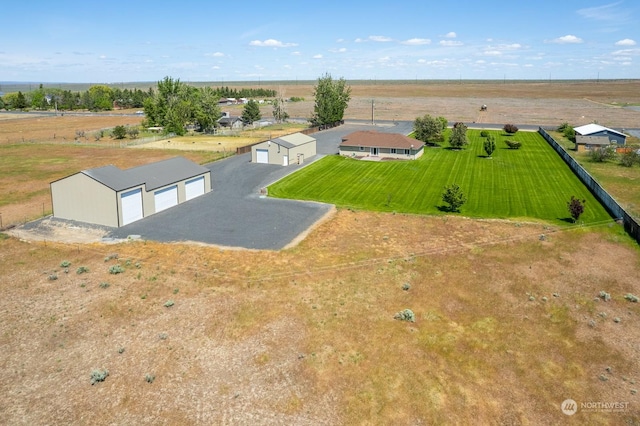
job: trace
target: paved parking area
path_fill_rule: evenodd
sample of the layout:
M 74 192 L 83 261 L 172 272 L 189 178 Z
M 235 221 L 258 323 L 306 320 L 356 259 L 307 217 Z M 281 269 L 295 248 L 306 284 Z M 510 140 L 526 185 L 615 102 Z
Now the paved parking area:
M 138 221 L 111 231 L 107 237 L 124 238 L 130 235 L 139 235 L 144 239 L 164 242 L 183 241 L 192 241 L 231 247 L 278 250 L 283 248 L 325 215 L 332 210 L 333 206 L 321 203 L 276 199 L 260 196 L 260 189 L 324 156 L 337 154 L 342 136 L 357 130 L 375 130 L 408 134 L 411 130 L 412 122 L 384 123 L 374 126 L 364 122 L 352 122 L 338 127 L 313 134 L 317 141 L 317 154 L 302 165 L 291 165 L 287 167 L 276 165 L 250 163 L 251 153 L 244 154 L 206 165 L 212 172 L 212 192 Z

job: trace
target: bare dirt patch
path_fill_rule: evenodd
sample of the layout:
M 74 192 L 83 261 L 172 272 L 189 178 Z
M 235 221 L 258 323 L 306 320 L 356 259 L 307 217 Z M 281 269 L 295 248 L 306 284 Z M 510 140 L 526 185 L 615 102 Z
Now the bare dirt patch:
M 233 424 L 472 423 L 555 424 L 567 421 L 559 406 L 564 399 L 629 402 L 623 413 L 578 413 L 573 417 L 581 423 L 616 424 L 640 421 L 637 362 L 640 352 L 640 308 L 622 297 L 626 293 L 640 293 L 637 277 L 640 270 L 640 252 L 620 232 L 552 229 L 536 224 L 340 211 L 310 234 L 299 246 L 280 252 L 241 252 L 208 247 L 133 241 L 116 245 L 23 243 L 13 239 L 0 241 L 0 264 L 5 302 L 0 314 L 0 407 L 8 424 L 40 423 Z M 414 310 L 416 323 L 393 320 L 394 313 L 406 308 Z M 89 374 L 96 368 L 110 371 L 105 381 L 91 386 Z M 600 289 L 612 294 L 610 302 L 595 302 Z M 124 273 L 108 274 L 109 267 L 120 264 Z M 67 274 L 59 262 L 71 261 Z M 156 376 L 152 384 L 144 381 L 147 374 Z M 76 274 L 81 265 L 90 272 Z

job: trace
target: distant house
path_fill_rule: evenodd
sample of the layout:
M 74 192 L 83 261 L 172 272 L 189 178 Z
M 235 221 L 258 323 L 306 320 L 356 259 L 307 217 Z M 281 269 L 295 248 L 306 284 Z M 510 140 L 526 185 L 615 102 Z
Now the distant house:
M 262 142 L 252 146 L 252 162 L 256 163 L 271 164 L 286 166 L 293 164 L 302 164 L 304 160 L 316 155 L 316 139 L 310 136 L 299 133 L 288 135 Z
M 232 116 L 227 112 L 223 112 L 223 116 L 218 120 L 219 126 L 232 129 L 240 129 L 243 127 L 243 123 L 240 117 L 236 116 Z
M 85 170 L 50 183 L 54 217 L 113 227 L 123 226 L 211 191 L 211 171 L 183 157 L 176 157 L 170 159 L 125 170 L 120 169 L 112 165 Z
M 416 159 L 422 156 L 424 149 L 424 142 L 396 133 L 384 133 L 372 131 L 357 131 L 344 137 L 339 147 L 339 154 L 344 156 L 355 157 L 376 157 L 394 159 Z
M 593 123 L 582 126 L 577 127 L 574 129 L 576 133 L 576 141 L 578 136 L 600 136 L 607 137 L 611 143 L 615 143 L 619 146 L 624 146 L 626 143 L 626 136 L 624 133 Z
M 576 150 L 580 152 L 591 151 L 591 150 L 606 147 L 612 144 L 610 140 L 607 136 L 588 136 L 576 135 Z

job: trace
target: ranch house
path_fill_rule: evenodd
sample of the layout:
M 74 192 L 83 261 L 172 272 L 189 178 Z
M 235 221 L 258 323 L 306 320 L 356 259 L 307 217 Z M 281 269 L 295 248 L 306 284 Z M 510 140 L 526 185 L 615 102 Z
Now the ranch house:
M 424 142 L 400 134 L 392 133 L 384 133 L 372 131 L 356 131 L 344 137 L 339 147 L 339 154 L 345 156 L 358 158 L 371 157 L 371 159 L 381 158 L 394 159 L 406 159 L 413 160 L 422 156 L 424 151 Z
M 50 184 L 54 217 L 113 227 L 120 227 L 202 195 L 211 191 L 211 171 L 183 157 L 176 157 L 170 159 L 125 170 L 120 169 L 112 165 L 85 170 L 55 181 Z

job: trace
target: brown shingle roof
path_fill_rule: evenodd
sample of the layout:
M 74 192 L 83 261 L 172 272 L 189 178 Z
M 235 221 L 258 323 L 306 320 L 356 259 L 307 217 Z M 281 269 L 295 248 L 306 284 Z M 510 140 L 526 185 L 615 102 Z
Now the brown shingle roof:
M 410 138 L 401 134 L 393 133 L 383 133 L 372 131 L 356 131 L 342 138 L 341 146 L 345 146 L 391 148 L 410 149 L 413 144 L 414 150 L 417 150 L 424 146 L 424 142 Z

